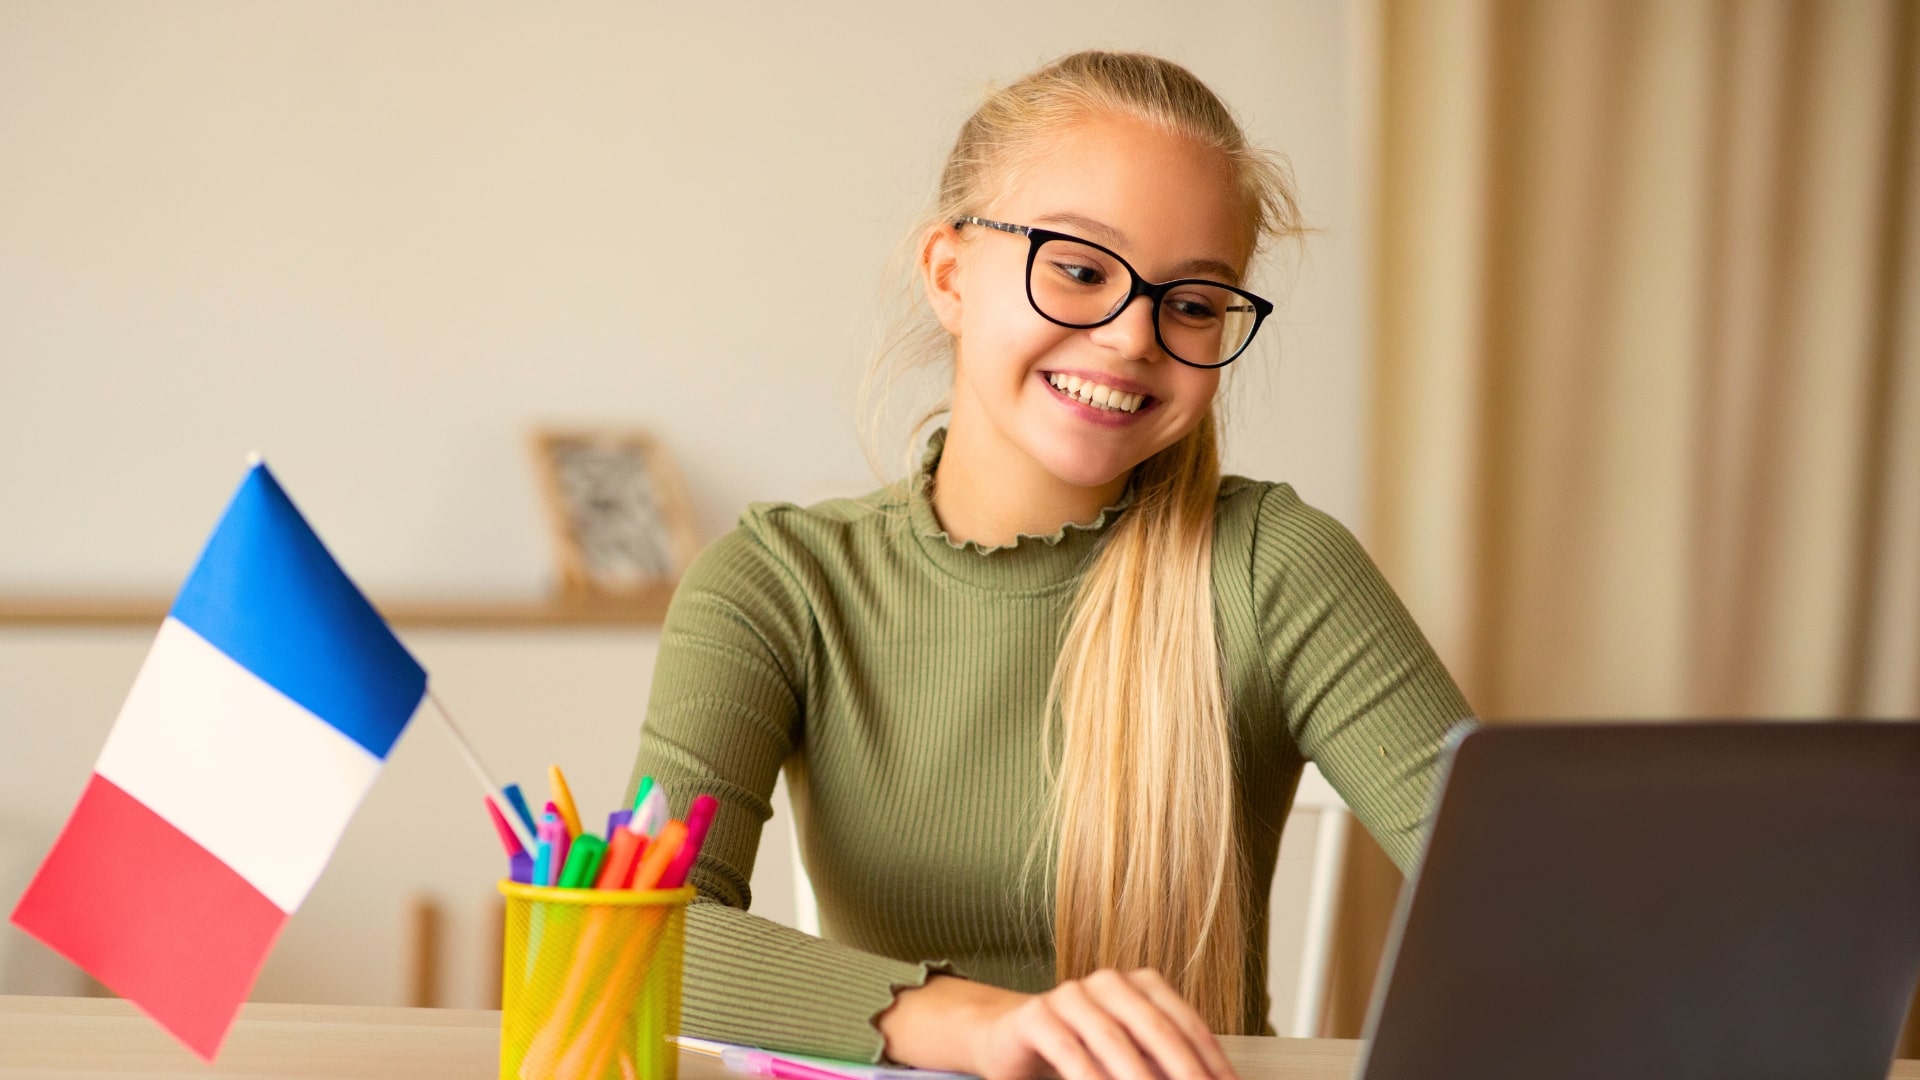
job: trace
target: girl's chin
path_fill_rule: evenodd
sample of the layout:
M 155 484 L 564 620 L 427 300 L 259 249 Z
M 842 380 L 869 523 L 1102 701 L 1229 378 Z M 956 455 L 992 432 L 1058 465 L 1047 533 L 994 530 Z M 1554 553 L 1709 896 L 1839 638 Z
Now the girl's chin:
M 1138 462 L 1134 455 L 1118 447 L 1080 447 L 1055 445 L 1037 458 L 1047 471 L 1063 482 L 1077 487 L 1090 489 L 1103 487 L 1125 476 Z

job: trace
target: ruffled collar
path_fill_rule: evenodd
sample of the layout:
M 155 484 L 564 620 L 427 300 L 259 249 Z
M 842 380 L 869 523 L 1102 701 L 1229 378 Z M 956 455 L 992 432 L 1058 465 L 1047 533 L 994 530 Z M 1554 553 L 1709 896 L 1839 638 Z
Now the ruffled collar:
M 1051 535 L 1019 534 L 1008 544 L 988 547 L 974 540 L 955 541 L 938 522 L 931 500 L 934 472 L 943 450 L 947 429 L 943 426 L 931 433 L 919 469 L 909 481 L 909 519 L 920 548 L 941 567 L 977 586 L 1018 591 L 1048 590 L 1071 582 L 1087 559 L 1096 551 L 1106 526 L 1134 501 L 1135 493 L 1131 481 L 1114 503 L 1101 509 L 1089 522 L 1067 522 Z

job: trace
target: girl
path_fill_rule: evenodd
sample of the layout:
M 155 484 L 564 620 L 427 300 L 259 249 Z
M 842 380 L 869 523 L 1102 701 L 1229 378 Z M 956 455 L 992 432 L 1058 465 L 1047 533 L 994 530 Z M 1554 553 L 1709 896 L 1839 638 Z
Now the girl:
M 702 899 L 689 911 L 684 1026 L 695 1035 L 845 1058 L 961 1070 L 1000 1080 L 1055 1074 L 1070 1080 L 1231 1080 L 1214 1034 L 1265 1031 L 1266 904 L 1280 833 L 1303 761 L 1314 760 L 1403 869 L 1418 856 L 1444 735 L 1469 707 L 1351 534 L 1281 485 L 1219 474 L 1213 403 L 1222 367 L 1243 352 L 1272 306 L 1240 286 L 1261 241 L 1300 232 L 1285 169 L 1252 148 L 1223 104 L 1185 68 L 1145 55 L 1087 52 L 1066 57 L 993 94 L 963 126 L 918 239 L 917 272 L 937 361 L 952 363 L 947 425 L 931 435 L 918 474 L 858 499 L 752 506 L 684 575 L 667 617 L 634 775 L 652 774 L 679 806 L 705 789 L 721 806 L 692 879 Z M 777 772 L 785 768 L 826 939 L 815 939 L 748 914 L 750 872 Z

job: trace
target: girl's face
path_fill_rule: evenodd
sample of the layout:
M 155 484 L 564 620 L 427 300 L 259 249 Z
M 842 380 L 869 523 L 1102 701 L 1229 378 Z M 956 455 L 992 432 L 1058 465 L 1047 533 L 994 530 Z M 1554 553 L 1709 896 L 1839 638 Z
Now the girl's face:
M 1151 299 L 1137 296 L 1114 321 L 1091 329 L 1071 329 L 1046 320 L 1031 306 L 1026 293 L 1028 238 L 969 224 L 957 230 L 949 224 L 930 233 L 923 250 L 929 299 L 956 343 L 953 426 L 987 424 L 993 434 L 1065 483 L 1088 488 L 1106 485 L 1189 433 L 1207 414 L 1218 386 L 1221 370 L 1190 367 L 1168 356 L 1156 340 Z M 1239 285 L 1251 252 L 1240 201 L 1224 157 L 1138 119 L 1111 115 L 1078 123 L 1023 172 L 1011 191 L 976 213 L 985 219 L 1069 233 L 1116 251 L 1149 283 L 1194 276 Z M 1144 398 L 1134 412 L 1093 406 L 1055 385 L 1069 377 Z

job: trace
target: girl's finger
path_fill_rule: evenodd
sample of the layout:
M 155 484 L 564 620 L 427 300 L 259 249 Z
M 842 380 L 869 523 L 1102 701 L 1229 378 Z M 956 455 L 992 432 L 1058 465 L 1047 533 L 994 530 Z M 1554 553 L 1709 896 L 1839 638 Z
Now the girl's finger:
M 1200 1049 L 1174 1020 L 1134 982 L 1114 971 L 1108 970 L 1095 973 L 1084 980 L 1087 990 L 1102 1007 L 1122 1024 L 1135 1043 L 1147 1052 L 1170 1080 L 1221 1080 L 1204 1060 Z
M 1045 994 L 1022 1007 L 1015 1018 L 1017 1035 L 1045 1060 L 1062 1080 L 1111 1080 L 1070 1025 L 1050 1007 Z
M 1197 1012 L 1165 979 L 1158 971 L 1150 968 L 1142 968 L 1127 973 L 1126 978 L 1131 982 L 1187 1035 L 1190 1044 L 1195 1047 L 1211 1073 L 1220 1080 L 1238 1080 L 1237 1074 L 1214 1035 Z
M 1063 983 L 1045 995 L 1057 1013 L 1074 1031 L 1114 1080 L 1161 1080 L 1123 1024 L 1098 1003 L 1080 979 Z

